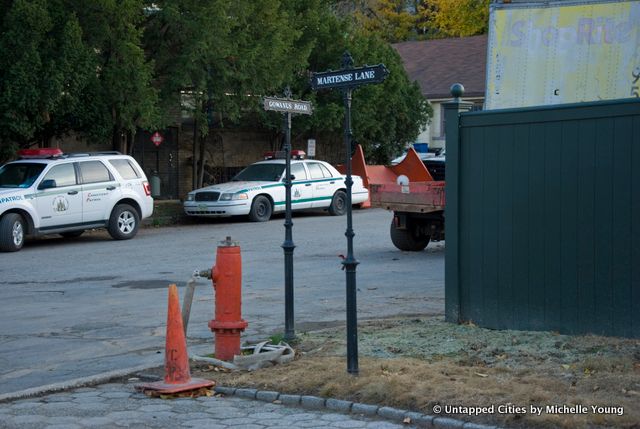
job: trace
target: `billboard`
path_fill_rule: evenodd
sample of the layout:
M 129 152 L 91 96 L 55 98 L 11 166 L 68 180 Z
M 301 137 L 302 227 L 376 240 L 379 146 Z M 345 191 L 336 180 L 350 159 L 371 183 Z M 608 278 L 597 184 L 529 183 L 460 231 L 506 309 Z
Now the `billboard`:
M 621 1 L 566 1 L 541 4 L 528 3 L 492 4 L 487 57 L 487 78 L 485 108 L 490 109 L 579 102 L 634 97 L 640 97 L 640 1 L 636 0 Z

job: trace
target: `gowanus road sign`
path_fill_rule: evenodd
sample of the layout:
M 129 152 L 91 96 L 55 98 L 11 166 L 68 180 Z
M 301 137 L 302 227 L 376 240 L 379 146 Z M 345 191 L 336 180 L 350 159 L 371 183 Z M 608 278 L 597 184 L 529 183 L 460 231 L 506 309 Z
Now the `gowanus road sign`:
M 300 114 L 312 114 L 312 107 L 311 102 L 298 100 L 283 99 L 272 97 L 264 97 L 264 102 L 263 106 L 265 110 L 279 111 L 282 112 Z

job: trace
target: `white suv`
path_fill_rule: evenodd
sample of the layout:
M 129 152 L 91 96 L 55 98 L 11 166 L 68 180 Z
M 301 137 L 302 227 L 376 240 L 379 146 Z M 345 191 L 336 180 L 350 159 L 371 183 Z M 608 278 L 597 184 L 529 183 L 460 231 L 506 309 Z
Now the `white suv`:
M 113 238 L 120 240 L 133 238 L 136 234 L 141 220 L 150 216 L 153 211 L 153 201 L 147 179 L 139 165 L 132 157 L 113 152 L 74 154 L 64 154 L 58 149 L 47 148 L 19 151 L 20 159 L 0 166 L 0 251 L 19 251 L 22 247 L 26 236 L 39 236 L 47 234 L 60 234 L 65 237 L 77 237 L 88 229 L 105 227 Z

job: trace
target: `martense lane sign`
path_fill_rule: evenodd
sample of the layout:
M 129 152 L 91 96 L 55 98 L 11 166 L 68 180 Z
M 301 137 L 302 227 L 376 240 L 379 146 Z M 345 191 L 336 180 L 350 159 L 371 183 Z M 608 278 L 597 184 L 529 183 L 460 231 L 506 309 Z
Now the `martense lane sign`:
M 346 87 L 354 87 L 366 84 L 383 82 L 389 73 L 384 64 L 379 64 L 374 66 L 369 66 L 358 68 L 316 73 L 312 73 L 311 82 L 312 88 L 315 90 L 335 88 Z

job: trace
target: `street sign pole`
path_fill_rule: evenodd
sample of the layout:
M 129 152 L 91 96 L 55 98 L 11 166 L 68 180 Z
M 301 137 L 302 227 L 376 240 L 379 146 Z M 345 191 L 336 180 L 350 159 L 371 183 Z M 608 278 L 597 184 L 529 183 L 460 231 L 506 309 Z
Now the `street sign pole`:
M 359 374 L 358 361 L 357 309 L 356 267 L 360 263 L 355 259 L 353 247 L 353 237 L 356 235 L 353 229 L 352 212 L 352 188 L 353 182 L 352 178 L 351 149 L 352 142 L 351 113 L 352 89 L 343 89 L 343 98 L 345 106 L 345 128 L 344 137 L 346 153 L 346 181 L 345 179 L 347 199 L 347 228 L 345 234 L 347 238 L 347 255 L 343 262 L 346 274 L 347 338 L 347 371 L 351 374 Z
M 294 318 L 294 296 L 293 255 L 295 247 L 292 236 L 292 228 L 293 224 L 292 219 L 291 194 L 292 183 L 291 176 L 291 112 L 284 113 L 285 140 L 284 148 L 286 161 L 285 162 L 285 221 L 284 225 L 285 229 L 285 239 L 282 245 L 284 252 L 285 278 L 285 328 L 284 337 L 285 341 L 291 341 L 295 339 Z M 288 98 L 292 95 L 288 86 L 284 94 Z
M 294 287 L 293 264 L 293 255 L 295 247 L 292 236 L 292 206 L 291 190 L 292 186 L 291 171 L 291 119 L 293 113 L 304 114 L 312 114 L 312 106 L 310 102 L 291 99 L 291 89 L 287 87 L 284 94 L 285 99 L 270 97 L 264 97 L 264 110 L 283 112 L 284 122 L 283 126 L 285 135 L 284 149 L 285 155 L 285 221 L 284 225 L 285 229 L 285 239 L 282 246 L 284 252 L 285 290 L 285 325 L 284 340 L 291 341 L 295 339 L 294 318 Z
M 346 180 L 345 180 L 347 199 L 346 203 L 347 207 L 347 227 L 345 233 L 347 240 L 347 255 L 343 262 L 346 274 L 347 339 L 347 372 L 355 375 L 359 374 L 358 361 L 357 309 L 356 268 L 359 262 L 355 259 L 353 247 L 353 237 L 356 235 L 353 229 L 352 212 L 352 187 L 353 183 L 352 176 L 351 150 L 352 138 L 351 118 L 352 88 L 348 87 L 343 90 L 343 99 L 345 110 L 344 133 L 344 139 L 346 155 L 345 163 L 346 165 Z M 345 52 L 342 59 L 342 68 L 349 69 L 353 68 L 353 60 L 350 54 Z
M 359 373 L 358 362 L 357 308 L 356 268 L 359 263 L 354 257 L 353 240 L 355 233 L 353 228 L 352 207 L 352 165 L 351 161 L 353 136 L 351 125 L 351 115 L 352 93 L 353 89 L 364 84 L 382 83 L 388 74 L 386 67 L 382 64 L 357 68 L 353 68 L 353 60 L 349 52 L 344 52 L 342 59 L 342 70 L 312 73 L 311 82 L 312 87 L 316 90 L 338 88 L 342 89 L 345 112 L 344 129 L 344 139 L 346 155 L 346 176 L 345 181 L 347 198 L 346 202 L 347 208 L 347 226 L 345 234 L 347 241 L 347 254 L 342 263 L 346 273 L 347 351 L 347 372 L 355 376 Z

